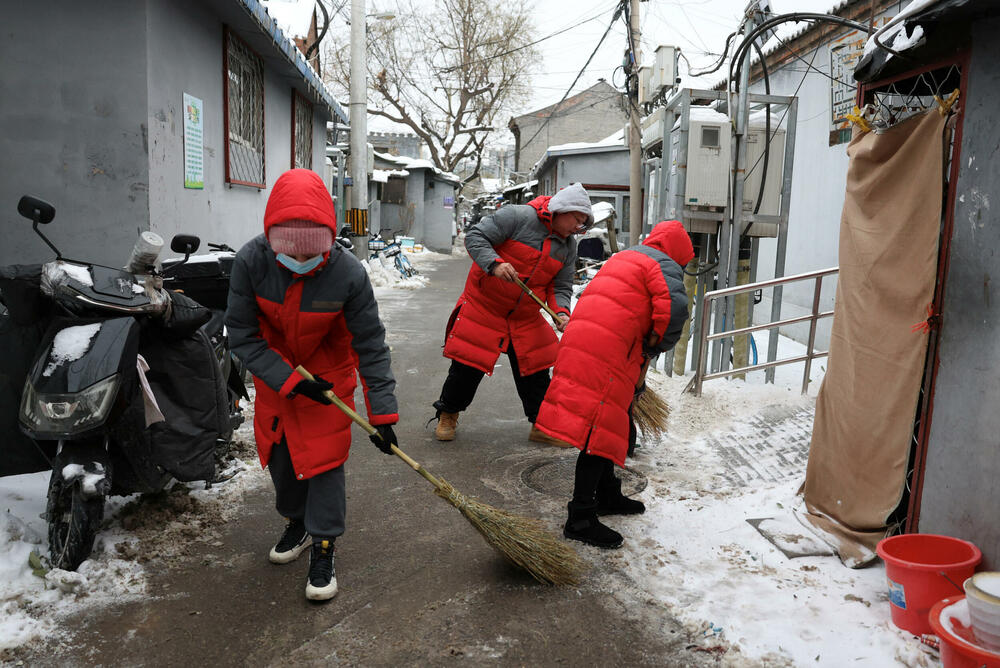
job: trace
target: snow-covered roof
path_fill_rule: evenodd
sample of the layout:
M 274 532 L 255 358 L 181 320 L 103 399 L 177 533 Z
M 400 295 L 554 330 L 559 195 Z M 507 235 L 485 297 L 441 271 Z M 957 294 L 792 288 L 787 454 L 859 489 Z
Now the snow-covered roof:
M 903 51 L 917 44 L 923 36 L 923 28 L 917 24 L 908 35 L 903 22 L 909 17 L 940 1 L 938 0 L 913 0 L 904 8 L 886 25 L 870 37 L 866 43 L 861 58 L 868 56 L 878 47 L 875 40 L 876 36 L 880 42 L 894 51 Z M 894 54 L 888 53 L 887 60 Z
M 278 21 L 270 15 L 266 7 L 258 0 L 237 0 L 235 1 L 249 14 L 259 30 L 270 38 L 274 45 L 285 57 L 295 69 L 316 98 L 322 101 L 329 108 L 331 116 L 345 123 L 349 120 L 347 114 L 291 39 L 287 38 L 279 26 Z
M 596 142 L 577 142 L 551 146 L 547 148 L 547 153 L 553 154 L 584 149 L 605 148 L 611 147 L 618 148 L 626 147 L 624 136 L 625 129 L 623 128 L 603 139 Z
M 523 182 L 511 185 L 503 189 L 504 194 L 513 192 L 519 190 L 528 190 L 532 188 L 538 184 L 538 179 L 533 179 L 526 182 Z
M 424 159 L 415 159 L 402 156 L 396 156 L 378 152 L 374 152 L 375 157 L 395 165 L 401 168 L 398 172 L 405 172 L 405 175 L 409 176 L 409 170 L 428 169 L 432 171 L 441 180 L 453 182 L 457 184 L 461 183 L 461 179 L 456 175 L 450 172 L 446 172 L 436 167 L 431 161 Z
M 409 176 L 409 172 L 405 170 L 389 170 L 373 169 L 371 176 L 371 180 L 377 182 L 386 183 L 390 177 L 404 177 Z

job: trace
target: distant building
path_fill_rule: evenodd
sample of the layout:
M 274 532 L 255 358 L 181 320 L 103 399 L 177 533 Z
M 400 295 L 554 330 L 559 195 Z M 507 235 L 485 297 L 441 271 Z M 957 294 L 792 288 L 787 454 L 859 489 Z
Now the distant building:
M 622 102 L 622 93 L 602 79 L 593 86 L 561 102 L 511 119 L 509 126 L 515 137 L 514 171 L 524 178 L 550 146 L 579 142 L 596 142 L 623 128 L 627 118 Z
M 606 202 L 613 206 L 622 231 L 628 231 L 630 199 L 629 194 L 629 151 L 623 140 L 624 128 L 619 128 L 617 132 L 597 142 L 579 142 L 547 147 L 532 174 L 532 180 L 520 186 L 512 186 L 503 192 L 506 199 L 510 192 L 511 199 L 526 198 L 528 193 L 533 191 L 532 195 L 553 195 L 561 189 L 572 183 L 580 183 L 588 192 L 592 203 Z
M 420 159 L 422 141 L 416 134 L 395 132 L 368 132 L 368 143 L 372 145 L 374 151 L 388 155 L 405 157 L 413 159 Z

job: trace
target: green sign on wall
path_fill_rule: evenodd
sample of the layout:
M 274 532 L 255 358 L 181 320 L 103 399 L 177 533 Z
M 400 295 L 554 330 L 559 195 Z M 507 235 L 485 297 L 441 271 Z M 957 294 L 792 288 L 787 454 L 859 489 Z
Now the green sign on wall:
M 199 189 L 204 189 L 203 140 L 203 101 L 184 92 L 183 96 L 184 142 L 184 188 Z

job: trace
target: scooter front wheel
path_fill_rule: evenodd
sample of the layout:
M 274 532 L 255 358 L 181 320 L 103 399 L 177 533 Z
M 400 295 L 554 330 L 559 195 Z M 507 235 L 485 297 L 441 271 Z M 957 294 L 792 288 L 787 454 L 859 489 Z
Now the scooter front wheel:
M 74 570 L 90 556 L 97 532 L 103 519 L 104 503 L 104 496 L 86 497 L 82 492 L 80 482 L 75 480 L 67 485 L 58 472 L 53 472 L 49 484 L 47 506 L 49 553 L 52 567 L 67 570 Z

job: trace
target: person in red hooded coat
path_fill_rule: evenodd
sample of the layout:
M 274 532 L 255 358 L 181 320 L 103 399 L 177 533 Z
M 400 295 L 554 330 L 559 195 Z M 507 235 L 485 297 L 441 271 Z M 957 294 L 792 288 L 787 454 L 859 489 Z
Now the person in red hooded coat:
M 518 277 L 559 315 L 556 328 L 561 332 L 568 320 L 576 257 L 576 241 L 573 235 L 586 230 L 594 222 L 589 195 L 580 184 L 571 184 L 553 196 L 537 197 L 525 205 L 508 205 L 483 218 L 466 232 L 466 247 L 474 263 L 468 275 L 464 290 L 447 324 L 443 355 L 453 360 L 439 398 L 433 405 L 439 420 L 435 433 L 437 440 L 450 441 L 455 437 L 459 412 L 469 407 L 485 374 L 492 374 L 499 355 L 506 352 L 526 417 L 533 424 L 550 380 L 548 371 L 555 359 L 559 339 L 539 311 L 538 305 L 513 282 Z M 564 446 L 532 427 L 529 440 Z
M 690 236 L 677 220 L 658 223 L 643 243 L 613 255 L 589 283 L 577 303 L 561 341 L 551 383 L 539 411 L 535 426 L 550 437 L 568 442 L 581 450 L 576 466 L 573 497 L 568 506 L 569 516 L 564 528 L 564 536 L 608 549 L 622 546 L 623 536 L 598 521 L 598 515 L 644 513 L 645 505 L 622 494 L 620 480 L 614 475 L 613 464 L 623 467 L 629 444 L 631 409 L 646 360 L 675 346 L 688 315 L 682 268 L 695 257 Z
M 334 540 L 344 532 L 346 498 L 343 467 L 351 447 L 351 420 L 324 395 L 328 389 L 353 408 L 357 373 L 361 374 L 369 421 L 379 432 L 370 439 L 387 455 L 396 438 L 391 425 L 399 421 L 389 349 L 368 275 L 358 259 L 334 242 L 336 223 L 332 200 L 318 174 L 308 169 L 293 169 L 282 174 L 274 184 L 264 213 L 264 233 L 248 242 L 238 252 L 232 269 L 226 322 L 233 352 L 242 359 L 253 375 L 256 390 L 254 428 L 260 463 L 269 470 L 275 489 L 277 511 L 288 520 L 286 529 L 268 556 L 273 563 L 288 563 L 312 548 L 305 595 L 311 600 L 328 600 L 338 592 L 333 560 Z M 295 370 L 301 364 L 315 379 L 307 379 Z

